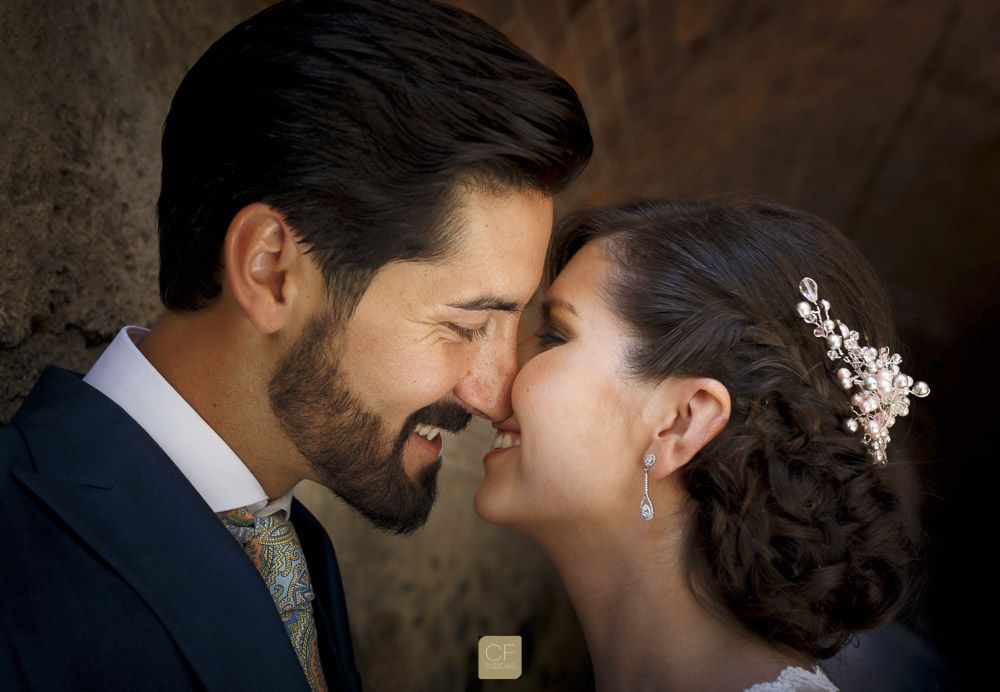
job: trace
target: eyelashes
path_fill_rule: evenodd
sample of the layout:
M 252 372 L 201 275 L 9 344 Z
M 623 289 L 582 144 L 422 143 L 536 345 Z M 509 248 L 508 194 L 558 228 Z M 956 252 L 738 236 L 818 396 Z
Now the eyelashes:
M 447 326 L 466 340 L 471 343 L 482 339 L 486 337 L 488 333 L 488 323 L 476 328 L 469 328 L 454 324 L 448 324 Z
M 535 334 L 539 344 L 543 348 L 547 348 L 565 343 L 566 341 L 563 337 L 551 329 L 548 329 Z
M 477 328 L 469 328 L 449 322 L 446 326 L 465 340 L 471 343 L 481 340 L 487 337 L 489 333 L 489 323 L 483 325 Z M 551 327 L 533 335 L 538 339 L 538 343 L 541 348 L 548 348 L 566 343 L 567 339 Z

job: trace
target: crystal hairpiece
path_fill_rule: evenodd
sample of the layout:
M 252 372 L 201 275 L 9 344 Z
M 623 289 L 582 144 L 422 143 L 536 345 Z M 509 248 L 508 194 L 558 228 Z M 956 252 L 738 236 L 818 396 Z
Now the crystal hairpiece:
M 897 417 L 905 416 L 909 413 L 910 394 L 922 398 L 930 393 L 929 385 L 921 381 L 915 383 L 912 377 L 900 372 L 901 356 L 897 353 L 890 355 L 888 347 L 877 348 L 859 345 L 859 334 L 837 320 L 832 320 L 829 315 L 830 301 L 819 299 L 817 283 L 807 276 L 799 282 L 799 291 L 809 302 L 799 302 L 796 307 L 798 313 L 807 323 L 815 325 L 814 336 L 825 339 L 830 361 L 842 360 L 846 365 L 835 372 L 844 390 L 854 391 L 850 398 L 855 414 L 843 422 L 846 432 L 855 433 L 860 429 L 864 431 L 864 442 L 875 461 L 883 465 L 887 462 L 886 447 L 890 441 L 889 432 Z

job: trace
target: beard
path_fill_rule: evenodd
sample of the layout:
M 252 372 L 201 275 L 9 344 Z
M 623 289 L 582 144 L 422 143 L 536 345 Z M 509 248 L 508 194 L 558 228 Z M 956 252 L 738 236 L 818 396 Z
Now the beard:
M 436 426 L 457 433 L 468 425 L 472 415 L 454 401 L 439 401 L 412 413 L 399 431 L 391 431 L 381 416 L 365 404 L 351 391 L 331 354 L 338 332 L 331 314 L 312 318 L 301 338 L 280 360 L 271 378 L 268 391 L 271 408 L 282 430 L 310 465 L 317 481 L 332 491 L 369 520 L 377 528 L 396 534 L 410 534 L 425 523 L 436 497 L 440 458 L 420 470 L 414 480 L 406 474 L 402 455 L 404 446 L 418 423 Z

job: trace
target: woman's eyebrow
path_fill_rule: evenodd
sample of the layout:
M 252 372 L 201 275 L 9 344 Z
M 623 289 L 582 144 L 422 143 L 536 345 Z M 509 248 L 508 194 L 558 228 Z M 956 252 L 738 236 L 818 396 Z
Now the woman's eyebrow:
M 541 307 L 541 311 L 544 319 L 548 320 L 553 307 L 559 307 L 566 310 L 576 317 L 580 317 L 574 306 L 570 303 L 557 297 L 553 297 L 551 298 L 546 298 Z

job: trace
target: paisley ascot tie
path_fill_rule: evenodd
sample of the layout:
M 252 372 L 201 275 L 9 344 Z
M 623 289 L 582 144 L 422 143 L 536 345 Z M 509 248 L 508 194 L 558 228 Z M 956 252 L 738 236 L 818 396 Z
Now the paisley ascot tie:
M 314 692 L 326 692 L 326 685 L 318 650 L 312 604 L 315 597 L 301 545 L 291 522 L 273 516 L 255 517 L 243 507 L 218 514 L 226 527 L 241 545 L 262 576 L 273 599 L 310 686 Z

